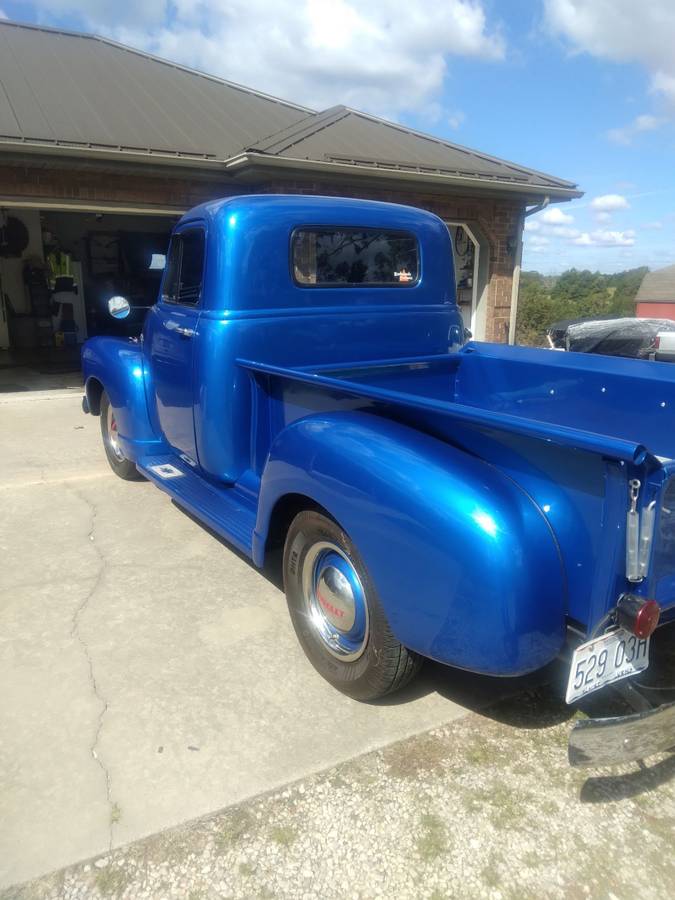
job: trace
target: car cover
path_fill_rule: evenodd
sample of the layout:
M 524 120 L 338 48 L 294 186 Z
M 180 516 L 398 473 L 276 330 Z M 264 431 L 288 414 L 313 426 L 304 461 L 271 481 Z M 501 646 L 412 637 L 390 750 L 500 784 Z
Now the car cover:
M 620 318 L 571 320 L 554 323 L 548 331 L 550 342 L 555 348 L 578 352 L 592 353 L 633 358 L 642 356 L 653 343 L 657 333 L 666 331 L 675 332 L 675 320 L 621 317 Z

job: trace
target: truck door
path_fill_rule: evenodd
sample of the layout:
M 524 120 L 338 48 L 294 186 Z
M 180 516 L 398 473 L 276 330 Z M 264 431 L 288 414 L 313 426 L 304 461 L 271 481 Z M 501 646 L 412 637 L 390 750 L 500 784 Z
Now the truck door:
M 193 463 L 197 462 L 193 413 L 194 405 L 193 366 L 201 303 L 205 250 L 205 231 L 202 226 L 190 223 L 174 233 L 171 242 L 159 300 L 148 315 L 144 337 L 151 370 L 155 404 L 150 400 L 157 426 L 169 444 Z

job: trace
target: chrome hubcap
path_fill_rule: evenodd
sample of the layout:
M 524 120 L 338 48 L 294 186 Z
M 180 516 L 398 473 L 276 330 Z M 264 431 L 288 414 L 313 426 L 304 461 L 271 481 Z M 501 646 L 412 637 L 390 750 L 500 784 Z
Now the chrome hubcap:
M 302 579 L 303 596 L 309 620 L 328 651 L 341 661 L 354 661 L 362 655 L 368 640 L 368 610 L 362 585 L 356 570 L 341 549 L 329 542 L 319 542 L 309 549 L 303 564 Z
M 125 459 L 119 444 L 119 435 L 116 422 L 113 411 L 111 406 L 108 406 L 107 415 L 107 427 L 108 443 L 114 455 L 119 461 L 123 461 Z

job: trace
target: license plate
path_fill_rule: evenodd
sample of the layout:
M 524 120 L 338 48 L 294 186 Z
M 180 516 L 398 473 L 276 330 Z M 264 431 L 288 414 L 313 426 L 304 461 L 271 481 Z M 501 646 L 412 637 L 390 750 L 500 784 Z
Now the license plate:
M 573 655 L 565 700 L 569 704 L 594 691 L 644 670 L 649 666 L 649 638 L 641 639 L 620 628 L 578 646 Z

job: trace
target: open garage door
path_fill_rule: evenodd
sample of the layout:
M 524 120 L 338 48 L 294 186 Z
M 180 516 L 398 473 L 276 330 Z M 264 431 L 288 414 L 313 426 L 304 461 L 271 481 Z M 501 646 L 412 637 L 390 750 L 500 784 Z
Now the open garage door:
M 155 301 L 164 265 L 164 257 L 172 228 L 179 216 L 178 212 L 101 208 L 76 209 L 56 204 L 41 207 L 3 206 L 0 200 L 0 373 L 0 390 L 3 382 L 16 386 L 36 373 L 45 376 L 79 371 L 81 344 L 91 335 L 114 333 L 132 335 L 139 333 L 147 310 Z M 131 300 L 135 311 L 131 318 L 120 323 L 107 315 L 106 302 L 113 294 L 122 294 Z

